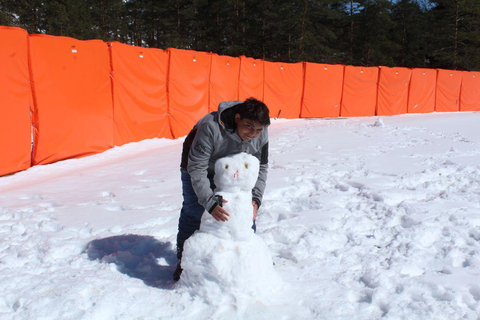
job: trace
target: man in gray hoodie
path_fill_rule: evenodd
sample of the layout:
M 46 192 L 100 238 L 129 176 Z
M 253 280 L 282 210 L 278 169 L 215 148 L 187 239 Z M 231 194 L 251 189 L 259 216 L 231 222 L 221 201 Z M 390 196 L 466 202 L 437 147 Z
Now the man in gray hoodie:
M 260 207 L 266 182 L 268 163 L 268 128 L 270 124 L 269 111 L 264 103 L 254 98 L 250 98 L 245 101 L 228 101 L 220 103 L 218 111 L 210 113 L 198 121 L 185 140 L 182 154 L 181 171 L 183 202 L 179 221 L 177 239 L 177 267 L 173 275 L 174 280 L 179 280 L 181 273 L 181 260 L 184 243 L 200 226 L 201 217 L 206 210 L 218 221 L 227 221 L 229 214 L 222 207 L 221 200 L 215 197 L 214 192 L 215 187 L 213 181 L 215 161 L 229 155 L 245 152 L 258 158 L 260 162 L 260 169 L 257 182 L 252 192 L 252 202 L 254 210 L 252 214 L 253 222 L 252 228 L 256 230 L 255 221 L 258 209 Z

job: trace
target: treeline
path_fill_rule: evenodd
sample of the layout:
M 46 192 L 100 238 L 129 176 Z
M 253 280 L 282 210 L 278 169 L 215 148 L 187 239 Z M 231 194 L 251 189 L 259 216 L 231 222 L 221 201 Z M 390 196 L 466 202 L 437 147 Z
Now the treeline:
M 235 56 L 243 55 L 273 61 L 295 62 L 304 61 L 372 66 L 382 65 L 387 66 L 424 67 L 469 70 L 480 70 L 480 0 L 245 0 L 30 0 L 0 0 L 0 25 L 17 26 L 27 29 L 29 33 L 41 33 L 85 39 L 115 40 L 134 45 L 161 48 L 175 47 Z

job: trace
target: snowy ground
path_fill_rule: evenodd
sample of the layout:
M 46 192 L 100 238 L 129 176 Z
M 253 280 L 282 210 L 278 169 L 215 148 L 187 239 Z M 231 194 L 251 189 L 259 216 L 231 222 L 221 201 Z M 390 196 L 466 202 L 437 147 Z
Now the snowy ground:
M 257 224 L 258 233 L 268 245 L 278 274 L 285 283 L 283 296 L 274 296 L 268 301 L 257 301 L 254 297 L 238 294 L 226 303 L 221 299 L 203 299 L 170 279 L 175 263 L 174 245 L 181 198 L 179 166 L 182 141 L 150 140 L 113 149 L 99 155 L 37 167 L 0 179 L 0 319 L 379 319 L 479 319 L 480 313 L 480 113 L 449 113 L 372 118 L 274 121 L 270 129 L 270 169 L 267 189 Z

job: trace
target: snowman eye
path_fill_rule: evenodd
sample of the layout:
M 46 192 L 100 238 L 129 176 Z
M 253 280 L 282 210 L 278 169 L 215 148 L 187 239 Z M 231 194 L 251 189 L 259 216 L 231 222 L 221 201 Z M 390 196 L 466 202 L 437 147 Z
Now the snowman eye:
M 228 169 L 229 165 L 227 163 L 225 166 L 225 169 Z
M 250 164 L 246 163 L 244 164 L 246 169 L 248 169 L 249 165 Z

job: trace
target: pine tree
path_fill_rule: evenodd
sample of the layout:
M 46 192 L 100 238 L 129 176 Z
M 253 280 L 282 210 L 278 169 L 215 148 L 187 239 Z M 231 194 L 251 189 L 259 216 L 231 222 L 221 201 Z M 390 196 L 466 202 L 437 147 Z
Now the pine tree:
M 401 47 L 393 39 L 392 32 L 395 28 L 395 22 L 391 19 L 390 14 L 391 3 L 386 0 L 364 0 L 358 2 L 360 3 L 357 26 L 355 30 L 355 49 L 353 53 L 354 63 L 358 63 L 362 65 L 369 66 L 381 65 L 388 66 L 394 66 L 394 61 L 393 56 Z
M 259 7 L 261 14 L 263 42 L 262 40 L 263 58 L 269 60 L 291 62 L 292 50 L 293 23 L 294 24 L 292 17 L 294 13 L 291 6 L 296 6 L 289 1 L 274 1 L 268 0 L 266 1 L 262 1 Z
M 26 29 L 30 33 L 40 33 L 45 32 L 45 27 L 44 23 L 45 15 L 45 7 L 44 3 L 40 0 L 17 0 L 19 1 L 11 0 L 4 0 L 3 3 L 4 10 L 6 11 L 11 18 L 11 25 L 20 27 Z
M 476 0 L 465 0 L 460 2 L 459 7 L 458 38 L 458 53 L 456 61 L 455 61 L 459 69 L 468 70 L 480 70 L 480 2 Z
M 0 0 L 0 25 L 11 26 L 15 25 L 13 24 L 13 20 L 14 20 L 12 13 L 8 8 L 5 0 Z
M 435 31 L 430 40 L 433 48 L 432 54 L 433 58 L 433 66 L 441 68 L 460 69 L 466 69 L 468 70 L 480 68 L 479 54 L 480 40 L 480 2 L 473 0 L 436 0 L 432 2 L 433 7 L 430 12 L 432 20 L 432 25 Z
M 358 22 L 360 14 L 361 13 L 360 8 L 363 8 L 358 1 L 350 0 L 345 0 L 343 7 L 343 9 L 341 5 L 339 11 L 343 11 L 345 15 L 343 22 L 342 27 L 343 32 L 340 32 L 339 41 L 338 41 L 341 54 L 343 55 L 343 63 L 348 64 L 355 64 L 354 57 L 354 52 L 356 52 L 356 45 L 355 38 L 358 32 L 356 30 L 358 27 Z
M 339 51 L 338 43 L 341 42 L 340 38 L 342 34 L 342 27 L 345 21 L 346 15 L 344 9 L 345 7 L 342 1 L 330 0 L 324 1 L 305 0 L 300 3 L 299 11 L 296 16 L 297 42 L 297 54 L 294 60 L 301 61 L 311 61 L 327 63 L 335 63 L 342 62 L 344 58 Z
M 458 43 L 456 40 L 457 21 L 456 12 L 456 6 L 457 0 L 435 0 L 433 3 L 433 7 L 430 13 L 433 28 L 435 32 L 431 34 L 429 41 L 432 45 L 432 66 L 440 68 L 454 68 L 455 63 L 454 63 L 456 52 L 456 47 Z
M 396 66 L 407 67 L 428 67 L 426 40 L 426 30 L 428 30 L 428 21 L 425 13 L 417 2 L 413 0 L 400 0 L 393 5 L 391 16 L 395 24 L 393 31 L 393 38 L 396 43 L 400 45 L 400 49 L 394 54 L 394 62 Z
M 115 40 L 122 41 L 126 41 L 127 26 L 125 2 L 121 0 L 86 0 L 85 2 L 90 16 L 94 37 L 107 41 L 111 41 Z
M 264 1 L 248 0 L 244 0 L 242 9 L 243 11 L 241 17 L 242 17 L 241 24 L 242 35 L 241 39 L 243 47 L 245 48 L 244 55 L 256 58 L 265 58 L 266 54 L 267 46 L 265 42 L 267 34 L 266 21 L 264 11 L 268 5 L 268 4 L 273 5 L 272 1 L 268 0 Z
M 49 1 L 44 4 L 45 16 L 44 22 L 45 28 L 45 32 L 50 35 L 78 37 L 80 32 L 72 32 L 72 28 L 69 13 L 67 13 L 68 9 L 73 9 L 71 8 L 67 9 L 67 5 L 62 1 Z

